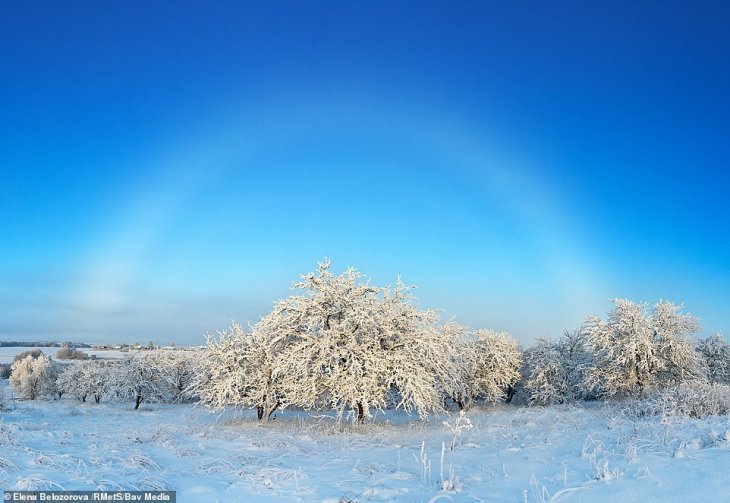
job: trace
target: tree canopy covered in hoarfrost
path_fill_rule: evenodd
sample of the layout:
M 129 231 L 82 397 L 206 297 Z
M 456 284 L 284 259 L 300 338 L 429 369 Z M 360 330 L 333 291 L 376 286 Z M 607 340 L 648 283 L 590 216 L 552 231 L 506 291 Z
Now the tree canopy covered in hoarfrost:
M 522 355 L 517 342 L 507 333 L 488 330 L 472 330 L 452 324 L 446 324 L 445 331 L 454 333 L 452 337 L 456 342 L 457 359 L 454 363 L 458 378 L 451 396 L 461 409 L 468 407 L 472 400 L 480 398 L 488 402 L 495 402 L 504 398 L 507 390 L 520 379 L 520 369 L 522 362 Z
M 656 303 L 650 311 L 646 304 L 641 304 L 617 298 L 606 322 L 591 316 L 586 323 L 587 342 L 594 356 L 594 364 L 587 378 L 587 385 L 605 397 L 621 395 L 640 396 L 660 385 L 673 385 L 703 376 L 701 361 L 689 337 L 699 331 L 699 321 L 689 314 L 683 314 L 680 306 L 664 301 Z
M 55 391 L 55 378 L 54 371 L 51 360 L 48 356 L 41 354 L 37 357 L 28 355 L 12 364 L 10 380 L 13 387 L 18 394 L 23 398 L 33 400 L 48 396 L 53 395 Z
M 193 388 L 205 405 L 217 408 L 233 405 L 258 408 L 259 418 L 266 417 L 278 407 L 295 406 L 305 409 L 327 409 L 336 411 L 339 417 L 350 411 L 361 421 L 373 410 L 382 410 L 388 406 L 416 412 L 422 417 L 444 410 L 444 397 L 480 396 L 492 401 L 501 397 L 505 387 L 517 379 L 519 364 L 518 345 L 506 335 L 485 331 L 474 331 L 468 344 L 462 345 L 463 332 L 453 324 L 439 325 L 438 311 L 419 309 L 413 296 L 413 288 L 398 281 L 394 287 L 375 287 L 364 281 L 360 273 L 351 267 L 338 276 L 330 272 L 330 261 L 324 261 L 315 273 L 306 274 L 293 286 L 303 293 L 276 302 L 272 312 L 262 318 L 248 333 L 237 323 L 216 337 L 210 337 Z M 474 375 L 465 376 L 465 369 Z
M 586 387 L 586 374 L 592 366 L 592 356 L 586 346 L 587 333 L 583 326 L 573 331 L 565 331 L 559 340 L 538 339 L 534 345 L 524 351 L 525 366 L 523 370 L 525 379 L 524 387 L 528 394 L 527 399 L 530 404 L 539 405 L 546 405 L 562 403 L 591 397 Z
M 77 398 L 84 403 L 88 397 L 93 398 L 96 403 L 99 403 L 103 396 L 109 392 L 110 382 L 108 365 L 92 360 L 86 360 L 76 364 L 69 364 L 60 374 L 57 379 L 56 384 L 57 389 L 61 392 L 70 394 Z
M 261 332 L 246 333 L 240 324 L 233 323 L 229 329 L 218 333 L 218 338 L 208 335 L 206 347 L 201 358 L 196 362 L 197 368 L 190 386 L 191 393 L 199 397 L 201 403 L 214 409 L 222 409 L 229 405 L 244 408 L 257 407 L 259 419 L 268 418 L 283 400 L 279 379 L 274 373 L 276 360 L 283 348 L 279 348 L 263 338 Z
M 711 383 L 730 385 L 730 345 L 721 334 L 718 333 L 699 341 L 697 345 L 697 350 L 703 358 L 706 369 L 707 379 Z
M 171 381 L 160 361 L 154 354 L 146 354 L 142 356 L 130 355 L 111 367 L 109 373 L 109 386 L 116 399 L 131 399 L 135 401 L 135 411 L 143 401 L 156 402 L 154 401 L 168 402 L 172 401 L 171 390 Z

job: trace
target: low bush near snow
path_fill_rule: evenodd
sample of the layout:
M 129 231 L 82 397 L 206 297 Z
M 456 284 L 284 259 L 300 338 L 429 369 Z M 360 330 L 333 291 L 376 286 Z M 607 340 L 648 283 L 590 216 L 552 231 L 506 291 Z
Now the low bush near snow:
M 702 382 L 693 382 L 683 384 L 654 394 L 646 399 L 630 402 L 626 410 L 633 416 L 683 416 L 698 419 L 710 416 L 722 416 L 730 413 L 730 386 L 718 384 L 710 384 Z
M 68 346 L 69 345 L 64 345 L 58 350 L 56 354 L 56 358 L 60 360 L 85 360 L 89 358 L 88 354 L 80 350 L 75 349 Z

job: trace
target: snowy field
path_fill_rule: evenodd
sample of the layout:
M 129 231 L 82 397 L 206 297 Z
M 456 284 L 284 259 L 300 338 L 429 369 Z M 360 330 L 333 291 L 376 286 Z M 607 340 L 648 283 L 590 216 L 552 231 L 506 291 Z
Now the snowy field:
M 56 359 L 56 354 L 60 348 L 58 347 L 21 347 L 10 346 L 6 347 L 0 347 L 0 363 L 12 363 L 15 356 L 21 353 L 35 349 L 38 349 L 48 356 L 61 363 L 72 361 L 73 360 L 60 360 Z M 141 353 L 137 350 L 132 350 L 125 352 L 114 350 L 94 350 L 90 348 L 78 348 L 82 351 L 90 356 L 94 355 L 101 360 L 115 360 L 120 359 L 127 355 L 132 354 Z
M 331 417 L 284 411 L 265 427 L 258 426 L 251 413 L 217 415 L 192 405 L 145 405 L 137 412 L 130 403 L 80 403 L 74 399 L 9 402 L 8 380 L 1 380 L 5 405 L 12 408 L 0 413 L 0 489 L 46 489 L 110 490 L 127 489 L 166 489 L 178 491 L 178 501 L 326 501 L 339 502 L 392 501 L 522 501 L 701 502 L 730 501 L 730 422 L 726 416 L 697 420 L 663 420 L 658 417 L 635 420 L 615 408 L 590 404 L 586 407 L 568 406 L 529 408 L 505 405 L 471 409 L 465 416 L 472 424 L 456 436 L 450 427 L 466 423 L 457 413 L 425 422 L 397 413 L 381 416 L 363 426 L 338 425 Z

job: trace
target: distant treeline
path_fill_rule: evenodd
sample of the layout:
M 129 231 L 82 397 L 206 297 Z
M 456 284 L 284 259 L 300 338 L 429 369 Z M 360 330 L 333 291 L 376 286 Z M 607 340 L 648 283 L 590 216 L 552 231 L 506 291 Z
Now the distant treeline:
M 29 342 L 27 341 L 0 341 L 0 347 L 59 347 L 67 346 L 75 348 L 91 348 L 92 346 L 88 344 L 75 342 L 42 341 Z

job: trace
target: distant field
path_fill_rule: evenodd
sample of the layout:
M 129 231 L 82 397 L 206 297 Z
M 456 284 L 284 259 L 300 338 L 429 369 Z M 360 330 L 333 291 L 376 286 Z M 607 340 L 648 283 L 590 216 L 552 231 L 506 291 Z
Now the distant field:
M 0 363 L 12 363 L 15 356 L 23 352 L 35 349 L 39 349 L 49 356 L 55 358 L 56 352 L 61 348 L 55 347 L 40 347 L 36 348 L 32 347 L 0 347 Z M 129 352 L 124 352 L 116 350 L 95 350 L 82 348 L 81 350 L 90 355 L 96 355 L 97 359 L 103 359 L 108 360 L 119 359 L 131 353 L 133 354 L 137 352 L 136 350 L 132 350 Z

